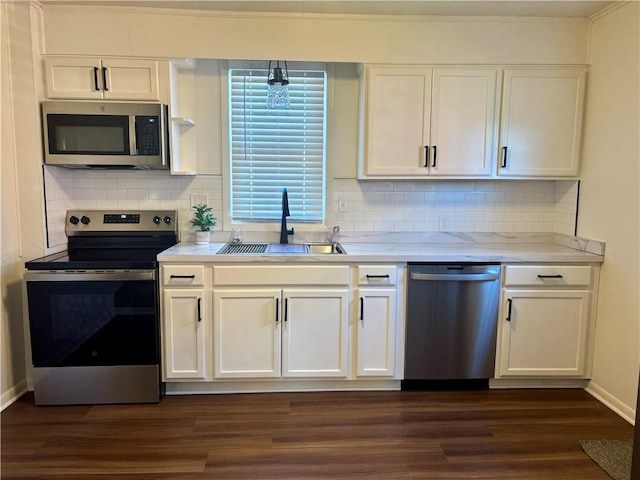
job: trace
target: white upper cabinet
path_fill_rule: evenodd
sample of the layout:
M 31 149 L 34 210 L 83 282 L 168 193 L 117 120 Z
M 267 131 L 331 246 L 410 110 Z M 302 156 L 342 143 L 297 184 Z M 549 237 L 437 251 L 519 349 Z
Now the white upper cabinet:
M 448 176 L 487 176 L 492 174 L 492 159 L 495 151 L 496 93 L 497 69 L 434 69 L 433 94 L 431 114 L 430 153 L 429 174 Z
M 379 66 L 365 67 L 364 94 L 364 141 L 359 169 L 359 177 L 366 178 L 404 176 L 424 176 L 429 172 L 426 167 L 430 124 L 432 69 L 415 67 L 396 67 Z
M 158 72 L 157 60 L 121 59 L 102 59 L 94 57 L 55 57 L 44 59 L 47 98 L 53 99 L 93 99 L 116 100 L 142 100 L 159 101 Z
M 495 146 L 496 87 L 497 69 L 404 67 L 394 66 L 367 66 L 364 70 L 363 110 L 359 172 L 359 178 L 393 178 L 435 176 L 491 176 Z
M 574 68 L 521 68 L 517 69 L 509 68 L 504 70 L 503 93 L 499 146 L 498 175 L 506 177 L 570 177 L 578 175 L 586 71 L 584 67 Z

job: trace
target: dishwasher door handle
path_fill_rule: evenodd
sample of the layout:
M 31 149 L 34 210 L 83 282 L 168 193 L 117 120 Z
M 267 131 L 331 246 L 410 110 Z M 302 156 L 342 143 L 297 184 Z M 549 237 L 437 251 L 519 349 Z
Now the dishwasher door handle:
M 440 281 L 490 281 L 499 279 L 499 273 L 484 274 L 432 274 L 412 272 L 410 274 L 410 280 L 431 281 L 435 280 Z

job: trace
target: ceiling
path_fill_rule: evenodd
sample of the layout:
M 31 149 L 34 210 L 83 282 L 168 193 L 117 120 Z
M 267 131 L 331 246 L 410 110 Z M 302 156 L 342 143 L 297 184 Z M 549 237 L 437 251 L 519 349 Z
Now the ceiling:
M 485 0 L 351 0 L 338 1 L 332 0 L 155 0 L 39 0 L 42 5 L 101 5 L 210 10 L 225 11 L 305 14 L 341 14 L 374 15 L 498 16 L 555 17 L 589 18 L 618 1 L 578 0 L 510 0 L 503 1 Z

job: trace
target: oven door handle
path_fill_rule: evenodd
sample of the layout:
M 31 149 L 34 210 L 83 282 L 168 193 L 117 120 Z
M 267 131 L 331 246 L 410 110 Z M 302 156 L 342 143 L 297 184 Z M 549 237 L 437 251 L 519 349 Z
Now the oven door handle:
M 119 270 L 109 271 L 29 271 L 25 273 L 25 281 L 67 281 L 144 281 L 155 280 L 156 276 L 155 270 L 151 269 L 149 270 L 129 270 L 123 271 Z

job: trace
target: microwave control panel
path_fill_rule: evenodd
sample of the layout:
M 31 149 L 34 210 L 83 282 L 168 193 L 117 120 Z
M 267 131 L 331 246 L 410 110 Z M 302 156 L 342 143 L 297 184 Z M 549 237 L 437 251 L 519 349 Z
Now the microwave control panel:
M 159 126 L 160 120 L 158 116 L 144 116 L 136 115 L 135 120 L 136 141 L 137 153 L 138 155 L 149 156 L 156 156 L 160 155 L 160 131 Z

